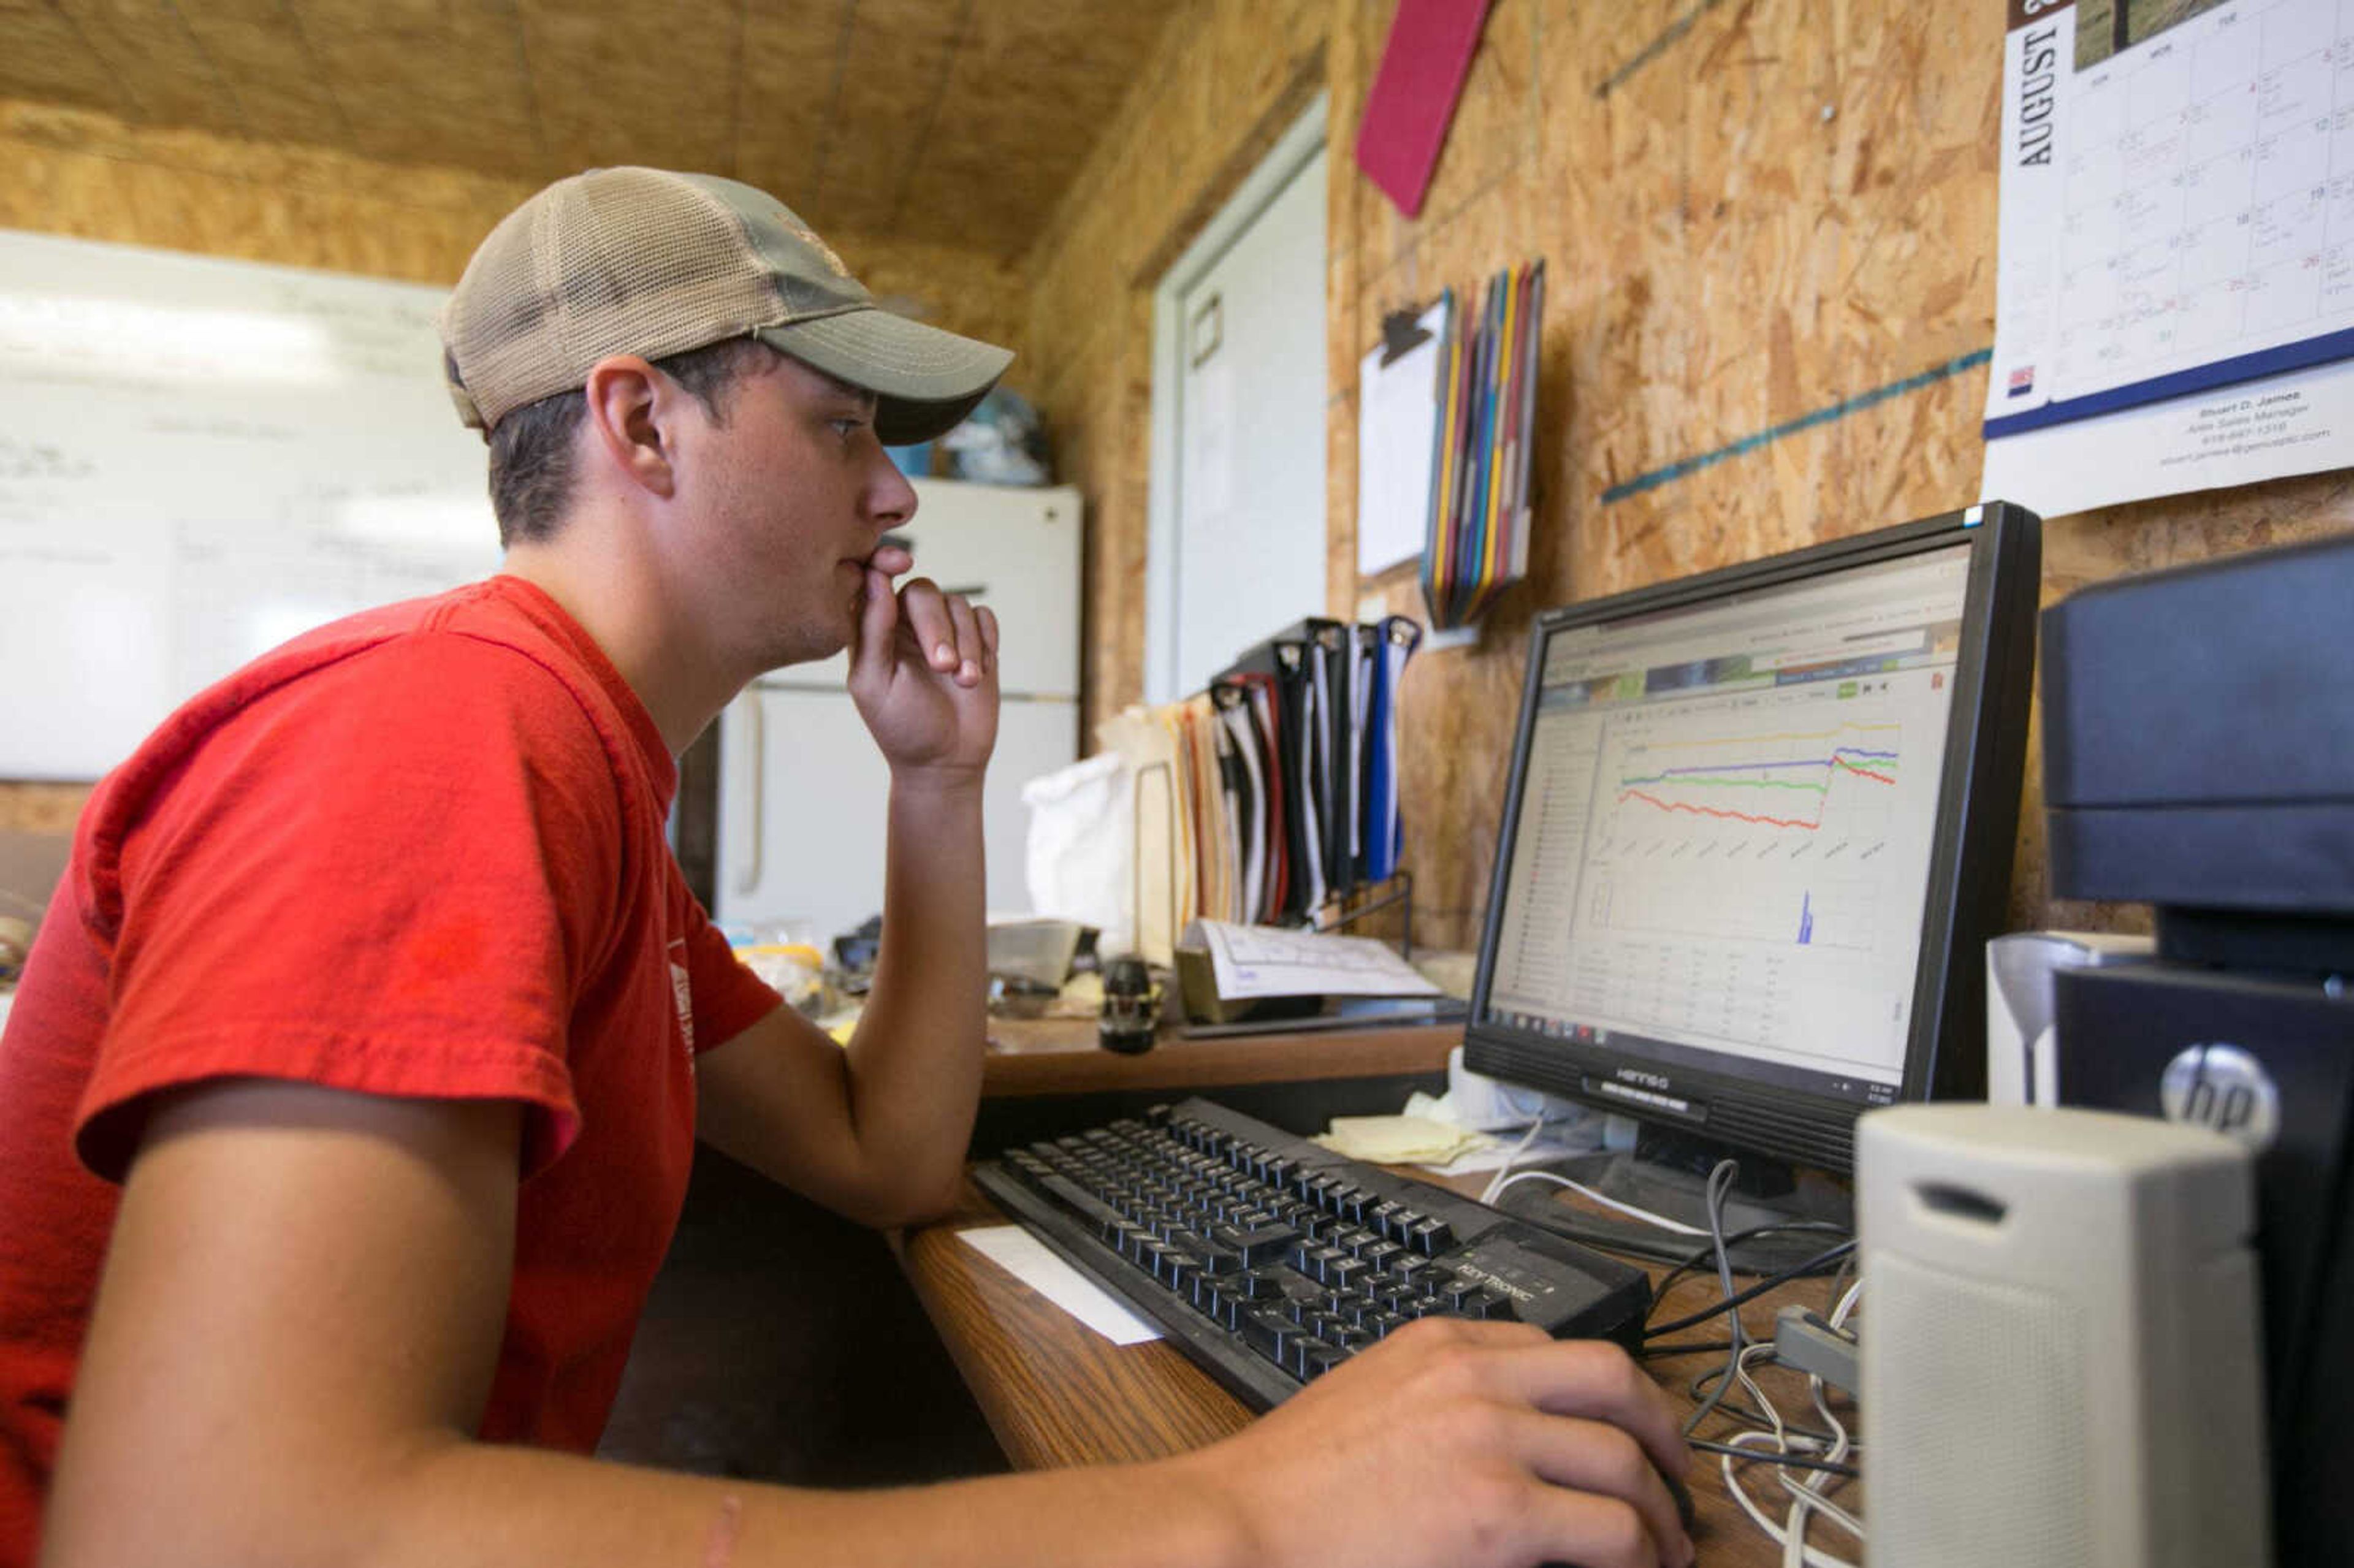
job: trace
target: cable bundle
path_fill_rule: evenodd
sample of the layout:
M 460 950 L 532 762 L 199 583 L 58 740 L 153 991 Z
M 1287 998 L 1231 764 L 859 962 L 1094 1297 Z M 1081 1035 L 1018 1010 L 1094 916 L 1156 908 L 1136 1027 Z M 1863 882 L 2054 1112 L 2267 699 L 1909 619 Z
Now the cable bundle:
M 1718 1345 L 1652 1345 L 1648 1342 L 1723 1314 L 1729 1323 L 1725 1362 L 1693 1380 L 1692 1393 L 1705 1396 L 1683 1428 L 1690 1446 L 1718 1455 L 1728 1493 L 1762 1531 L 1783 1547 L 1783 1568 L 1855 1568 L 1854 1564 L 1807 1543 L 1814 1519 L 1826 1519 L 1862 1542 L 1863 1520 L 1828 1495 L 1860 1473 L 1852 1464 L 1861 1446 L 1830 1408 L 1826 1384 L 1819 1375 L 1808 1375 L 1809 1396 L 1825 1431 L 1789 1425 L 1750 1372 L 1751 1365 L 1770 1361 L 1776 1354 L 1774 1343 L 1749 1340 L 1737 1308 L 1752 1298 L 1835 1261 L 1839 1264 L 1830 1326 L 1842 1330 L 1861 1296 L 1861 1279 L 1839 1287 L 1852 1259 L 1853 1239 L 1843 1240 L 1805 1263 L 1736 1292 L 1726 1248 L 1763 1232 L 1803 1227 L 1760 1226 L 1727 1238 L 1722 1226 L 1723 1198 L 1737 1171 L 1734 1161 L 1724 1160 L 1711 1173 L 1707 1192 L 1711 1247 L 1661 1280 L 1659 1297 L 1682 1275 L 1710 1260 L 1716 1269 L 1723 1298 L 1712 1308 L 1646 1330 L 1646 1355 L 1688 1352 Z M 1742 1482 L 1738 1467 L 1747 1461 L 1779 1466 L 1774 1478 L 1789 1499 L 1789 1509 L 1778 1525 Z M 1720 1412 L 1751 1425 L 1720 1442 L 1692 1436 L 1705 1418 Z M 1735 1383 L 1751 1403 L 1745 1407 L 1727 1401 Z

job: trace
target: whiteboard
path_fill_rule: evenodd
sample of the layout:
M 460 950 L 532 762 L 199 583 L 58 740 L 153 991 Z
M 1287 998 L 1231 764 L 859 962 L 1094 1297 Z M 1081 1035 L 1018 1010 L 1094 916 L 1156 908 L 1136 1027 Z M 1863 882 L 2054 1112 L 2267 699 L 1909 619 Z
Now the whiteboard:
M 460 424 L 443 386 L 435 316 L 446 290 L 0 229 L 0 779 L 94 779 L 119 762 L 181 701 L 287 637 L 372 605 L 438 591 L 494 572 L 500 556 L 481 436 Z

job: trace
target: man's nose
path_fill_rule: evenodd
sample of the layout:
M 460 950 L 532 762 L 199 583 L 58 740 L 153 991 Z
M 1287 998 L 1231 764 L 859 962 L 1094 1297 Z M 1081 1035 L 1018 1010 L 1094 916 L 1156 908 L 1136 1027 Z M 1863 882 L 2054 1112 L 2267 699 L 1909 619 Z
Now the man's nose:
M 878 528 L 886 530 L 902 525 L 915 514 L 919 499 L 910 482 L 878 441 L 875 448 L 875 468 L 870 478 L 867 500 L 869 516 Z

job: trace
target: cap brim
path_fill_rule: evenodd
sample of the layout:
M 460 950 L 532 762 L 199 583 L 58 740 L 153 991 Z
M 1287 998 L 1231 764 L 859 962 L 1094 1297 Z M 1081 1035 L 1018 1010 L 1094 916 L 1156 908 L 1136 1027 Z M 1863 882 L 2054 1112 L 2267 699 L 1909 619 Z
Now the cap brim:
M 850 385 L 873 392 L 877 396 L 876 432 L 885 444 L 897 446 L 932 440 L 960 424 L 1002 376 L 1013 358 L 1012 351 L 952 334 L 876 308 L 857 310 L 758 330 L 755 334 L 771 346 Z

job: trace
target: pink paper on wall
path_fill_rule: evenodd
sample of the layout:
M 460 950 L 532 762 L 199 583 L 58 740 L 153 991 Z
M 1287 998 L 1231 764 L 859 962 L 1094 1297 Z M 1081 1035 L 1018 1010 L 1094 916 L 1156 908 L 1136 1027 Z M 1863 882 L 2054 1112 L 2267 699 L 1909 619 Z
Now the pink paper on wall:
M 1418 216 L 1490 5 L 1490 0 L 1401 0 L 1366 104 L 1356 143 L 1356 159 L 1361 169 L 1389 196 L 1406 217 Z

